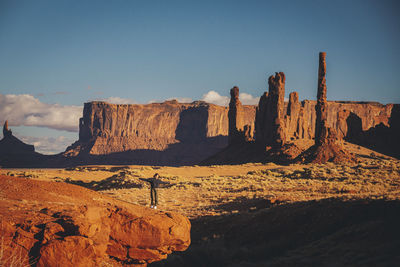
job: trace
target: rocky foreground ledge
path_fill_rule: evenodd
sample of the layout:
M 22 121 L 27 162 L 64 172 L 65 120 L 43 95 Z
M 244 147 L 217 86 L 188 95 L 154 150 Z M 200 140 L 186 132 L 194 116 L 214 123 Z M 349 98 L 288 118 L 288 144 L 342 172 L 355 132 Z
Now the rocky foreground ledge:
M 166 258 L 172 251 L 183 251 L 187 249 L 190 243 L 190 222 L 186 217 L 172 212 L 162 212 L 116 200 L 99 193 L 78 186 L 61 183 L 30 180 L 30 179 L 0 176 L 0 265 L 9 266 L 12 262 L 27 266 L 100 266 L 143 265 Z

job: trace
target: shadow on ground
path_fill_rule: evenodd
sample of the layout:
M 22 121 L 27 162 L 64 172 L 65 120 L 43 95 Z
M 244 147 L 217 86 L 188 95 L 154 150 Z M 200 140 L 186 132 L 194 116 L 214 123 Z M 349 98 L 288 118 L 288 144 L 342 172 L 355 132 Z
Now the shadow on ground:
M 64 182 L 77 185 L 93 190 L 98 191 L 114 189 L 143 188 L 145 183 L 146 182 L 138 181 L 139 176 L 137 176 L 134 172 L 130 171 L 128 167 L 114 167 L 110 168 L 98 167 L 78 167 L 66 169 L 68 170 L 89 171 L 98 170 L 114 172 L 119 170 L 119 172 L 105 179 L 99 181 L 95 181 L 85 182 L 81 180 L 73 180 L 69 178 L 65 179 Z M 165 182 L 163 184 L 158 186 L 161 188 L 168 188 L 176 184 Z
M 400 257 L 398 250 L 400 246 L 400 201 L 372 200 L 343 201 L 339 199 L 324 199 L 326 200 L 304 202 L 282 205 L 268 205 L 255 211 L 242 211 L 236 214 L 214 217 L 204 217 L 192 220 L 192 244 L 187 251 L 173 254 L 166 260 L 149 265 L 152 266 L 394 266 L 398 264 Z M 252 200 L 247 206 L 251 206 L 258 203 Z M 244 199 L 238 203 L 243 206 Z

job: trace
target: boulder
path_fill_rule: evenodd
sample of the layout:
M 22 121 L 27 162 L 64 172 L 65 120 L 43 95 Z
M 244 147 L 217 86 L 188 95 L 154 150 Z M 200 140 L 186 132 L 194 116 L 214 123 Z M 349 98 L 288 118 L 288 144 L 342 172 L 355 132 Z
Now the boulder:
M 3 196 L 0 200 L 0 233 L 3 238 L 3 259 L 11 259 L 20 256 L 21 262 L 46 266 L 105 266 L 109 263 L 118 266 L 129 264 L 145 264 L 163 259 L 172 252 L 185 250 L 190 245 L 190 223 L 187 218 L 176 213 L 157 211 L 144 207 L 116 200 L 99 193 L 77 186 L 63 183 L 39 181 L 13 177 L 0 176 L 0 191 Z

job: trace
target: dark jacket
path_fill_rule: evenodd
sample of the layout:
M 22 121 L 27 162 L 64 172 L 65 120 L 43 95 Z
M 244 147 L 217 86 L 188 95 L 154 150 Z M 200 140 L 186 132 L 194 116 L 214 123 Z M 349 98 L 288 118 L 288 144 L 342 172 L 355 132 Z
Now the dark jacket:
M 147 182 L 149 182 L 152 188 L 158 188 L 161 184 L 165 184 L 167 182 L 164 182 L 158 179 L 154 178 L 138 178 L 141 180 Z

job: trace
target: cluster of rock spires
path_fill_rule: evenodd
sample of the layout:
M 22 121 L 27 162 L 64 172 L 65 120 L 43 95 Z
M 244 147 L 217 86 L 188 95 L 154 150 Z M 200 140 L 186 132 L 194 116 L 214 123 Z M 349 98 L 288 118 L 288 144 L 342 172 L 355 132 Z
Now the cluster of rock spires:
M 301 106 L 297 92 L 290 93 L 289 99 L 289 103 L 285 106 L 284 98 L 285 94 L 285 75 L 282 71 L 268 78 L 269 91 L 264 93 L 260 98 L 258 106 L 256 110 L 255 125 L 255 144 L 252 148 L 256 147 L 258 152 L 265 153 L 267 158 L 272 159 L 284 159 L 287 161 L 316 162 L 320 163 L 330 161 L 336 162 L 345 161 L 353 161 L 355 157 L 344 149 L 343 143 L 343 139 L 348 132 L 346 120 L 353 113 L 347 110 L 339 110 L 335 125 L 341 130 L 341 136 L 333 127 L 329 127 L 328 120 L 328 110 L 326 76 L 326 53 L 322 52 L 319 55 L 318 90 L 317 93 L 317 102 L 315 106 L 315 112 L 316 116 L 315 121 L 314 134 L 310 134 L 310 127 L 305 134 L 304 114 L 307 110 L 307 105 Z M 239 92 L 239 88 L 235 87 L 231 90 L 231 98 L 229 114 L 229 135 L 230 145 L 237 145 L 243 143 L 244 139 L 243 130 L 240 108 L 241 104 L 238 98 Z M 289 142 L 292 139 L 304 138 L 305 136 L 309 138 L 314 136 L 315 144 L 306 151 L 302 150 Z

